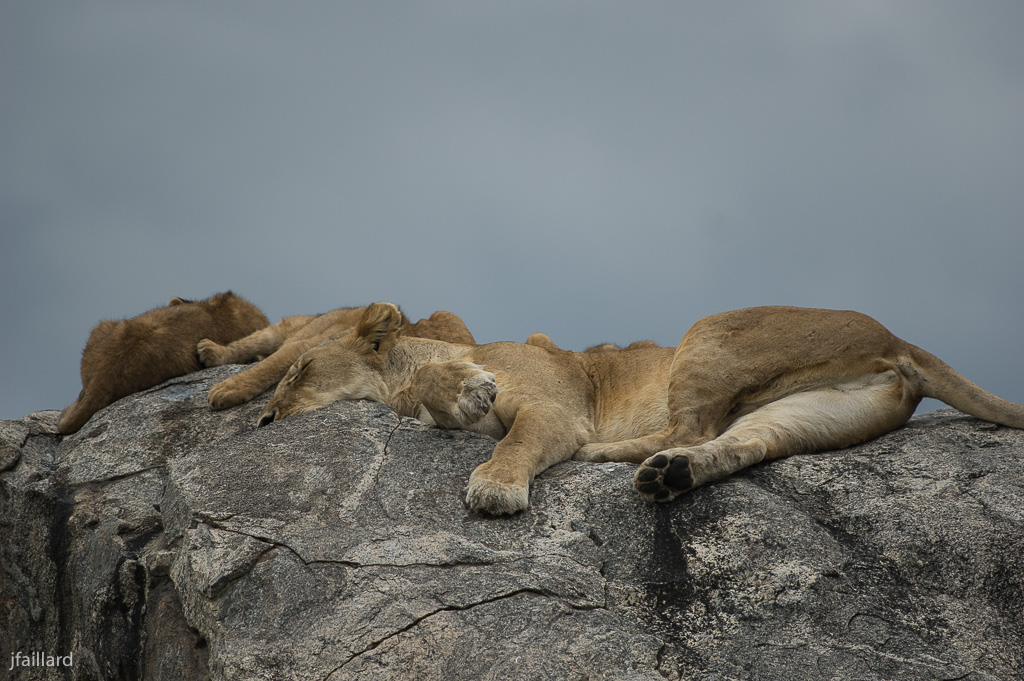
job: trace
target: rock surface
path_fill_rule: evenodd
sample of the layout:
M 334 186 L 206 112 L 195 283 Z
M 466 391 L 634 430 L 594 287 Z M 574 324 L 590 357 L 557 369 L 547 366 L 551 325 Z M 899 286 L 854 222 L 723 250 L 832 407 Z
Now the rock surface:
M 566 462 L 542 474 L 533 486 L 530 510 L 515 517 L 491 518 L 472 513 L 462 504 L 468 473 L 488 457 L 494 440 L 465 432 L 436 430 L 370 402 L 341 403 L 258 430 L 252 427 L 266 399 L 214 414 L 204 403 L 209 386 L 240 368 L 220 367 L 183 377 L 112 404 L 71 437 L 56 436 L 56 411 L 0 423 L 0 679 L 283 679 L 332 681 L 376 679 L 548 679 L 562 681 L 694 679 L 945 679 L 1002 680 L 1024 677 L 1024 433 L 971 419 L 949 409 L 914 418 L 906 428 L 858 448 L 766 464 L 662 506 L 647 505 L 631 489 L 633 466 Z M 72 668 L 10 667 L 14 652 L 74 655 Z

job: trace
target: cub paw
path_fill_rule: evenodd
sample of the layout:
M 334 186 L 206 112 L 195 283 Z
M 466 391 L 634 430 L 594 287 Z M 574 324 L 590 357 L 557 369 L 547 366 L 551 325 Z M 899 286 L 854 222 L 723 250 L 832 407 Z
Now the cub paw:
M 197 344 L 197 353 L 201 364 L 206 367 L 213 367 L 228 363 L 222 359 L 224 347 L 214 341 L 207 339 L 202 339 Z
M 641 464 L 634 478 L 634 487 L 646 500 L 660 502 L 669 501 L 693 488 L 694 478 L 689 457 L 684 454 L 669 454 L 659 453 L 649 458 Z
M 524 510 L 528 507 L 529 495 L 528 486 L 501 483 L 496 481 L 484 478 L 475 472 L 470 478 L 466 501 L 470 508 L 477 511 L 494 515 L 511 514 Z
M 245 391 L 234 388 L 222 382 L 213 386 L 210 390 L 208 396 L 208 402 L 212 410 L 222 410 L 251 400 L 252 396 L 248 395 Z
M 458 397 L 456 409 L 453 415 L 460 424 L 465 426 L 472 425 L 488 414 L 496 398 L 498 390 L 493 373 L 480 371 L 477 375 L 464 381 Z
M 413 383 L 413 395 L 426 409 L 436 424 L 445 428 L 468 428 L 483 419 L 490 411 L 498 392 L 494 374 L 486 371 L 479 365 L 460 361 L 428 364 L 417 371 Z

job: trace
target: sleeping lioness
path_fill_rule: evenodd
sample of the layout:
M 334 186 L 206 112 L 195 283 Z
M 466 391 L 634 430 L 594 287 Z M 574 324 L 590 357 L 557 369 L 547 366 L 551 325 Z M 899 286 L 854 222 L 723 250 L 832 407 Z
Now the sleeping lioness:
M 219 410 L 250 401 L 277 383 L 301 354 L 333 335 L 344 335 L 352 329 L 367 309 L 360 307 L 339 308 L 322 314 L 286 317 L 280 322 L 225 345 L 207 337 L 199 341 L 195 347 L 200 361 L 206 367 L 260 360 L 257 364 L 213 386 L 208 394 L 208 402 L 213 410 Z M 474 344 L 475 340 L 460 317 L 447 311 L 436 311 L 430 317 L 411 324 L 401 313 L 401 330 L 407 336 L 435 339 L 458 343 Z
M 400 414 L 414 416 L 424 408 L 438 425 L 486 432 L 501 438 L 490 460 L 477 467 L 470 476 L 467 501 L 471 508 L 494 514 L 517 512 L 527 507 L 529 484 L 537 473 L 564 459 L 640 463 L 633 483 L 647 500 L 664 501 L 761 461 L 850 446 L 893 430 L 908 421 L 922 397 L 934 397 L 980 419 L 1024 429 L 1024 407 L 985 392 L 932 355 L 896 337 L 871 318 L 857 312 L 783 307 L 759 307 L 718 314 L 697 321 L 675 349 L 654 347 L 579 353 L 512 342 L 473 346 L 402 337 L 399 309 L 385 302 L 368 307 L 352 333 L 307 351 L 290 369 L 261 416 L 261 425 L 338 400 L 365 398 L 393 405 Z

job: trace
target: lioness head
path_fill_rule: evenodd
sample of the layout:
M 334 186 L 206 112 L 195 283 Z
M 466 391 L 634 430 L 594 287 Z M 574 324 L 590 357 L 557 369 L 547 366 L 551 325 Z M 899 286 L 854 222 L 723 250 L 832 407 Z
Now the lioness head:
M 388 303 L 376 303 L 367 307 L 353 331 L 345 336 L 329 338 L 300 356 L 279 383 L 272 398 L 259 417 L 257 426 L 261 427 L 278 420 L 317 409 L 339 400 L 364 399 L 386 402 L 390 394 L 383 375 L 384 364 L 388 353 L 400 334 L 402 323 L 402 314 L 396 305 Z

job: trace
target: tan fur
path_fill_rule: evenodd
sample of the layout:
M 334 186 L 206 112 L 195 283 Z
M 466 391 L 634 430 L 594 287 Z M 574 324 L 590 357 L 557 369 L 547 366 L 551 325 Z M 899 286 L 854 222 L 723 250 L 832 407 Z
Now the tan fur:
M 196 346 L 201 363 L 208 367 L 232 363 L 244 363 L 260 359 L 256 365 L 213 386 L 208 396 L 208 402 L 213 409 L 219 410 L 250 401 L 279 382 L 291 366 L 303 353 L 332 336 L 346 334 L 356 327 L 366 310 L 366 306 L 335 309 L 324 314 L 286 317 L 281 322 L 226 345 L 217 342 L 213 339 L 201 339 Z M 401 316 L 401 330 L 403 335 L 473 344 L 475 340 L 459 316 L 444 311 L 437 311 L 427 319 L 422 319 L 413 324 Z
M 603 343 L 586 348 L 583 352 L 602 352 L 606 351 L 629 350 L 660 347 L 654 341 L 646 340 L 632 342 L 624 348 L 616 344 L 610 343 Z M 530 335 L 526 340 L 526 344 L 532 345 L 545 348 L 552 350 L 562 350 L 547 334 L 538 332 Z
M 550 338 L 547 334 L 539 332 L 531 334 L 527 339 L 525 344 L 527 344 L 552 350 L 561 350 Z
M 576 353 L 508 342 L 471 346 L 400 337 L 394 305 L 376 304 L 369 308 L 359 331 L 306 352 L 279 387 L 260 420 L 265 423 L 341 399 L 365 398 L 393 405 L 402 415 L 417 416 L 425 410 L 436 423 L 502 436 L 490 460 L 476 468 L 470 478 L 467 501 L 472 508 L 489 513 L 513 513 L 527 506 L 529 485 L 536 474 L 556 462 L 572 458 L 591 461 L 626 461 L 641 464 L 633 484 L 646 499 L 663 501 L 758 462 L 792 455 L 846 447 L 878 436 L 905 423 L 923 396 L 937 398 L 969 414 L 1015 428 L 1024 428 L 1024 408 L 983 391 L 930 354 L 892 335 L 873 319 L 857 312 L 781 307 L 752 308 L 709 316 L 695 323 L 676 349 L 644 346 L 629 350 Z
M 81 364 L 82 390 L 78 398 L 62 412 L 58 426 L 60 433 L 69 434 L 78 431 L 96 411 L 127 395 L 156 385 L 166 380 L 201 369 L 196 353 L 196 342 L 207 336 L 225 344 L 269 325 L 268 320 L 255 306 L 229 291 L 197 302 L 172 297 L 168 306 L 154 309 L 130 319 L 118 321 L 104 320 L 92 330 L 84 350 Z
M 624 348 L 616 344 L 610 343 L 604 343 L 586 348 L 583 352 L 600 352 L 624 350 L 630 350 L 662 347 L 653 341 L 647 340 L 642 340 L 631 343 Z

